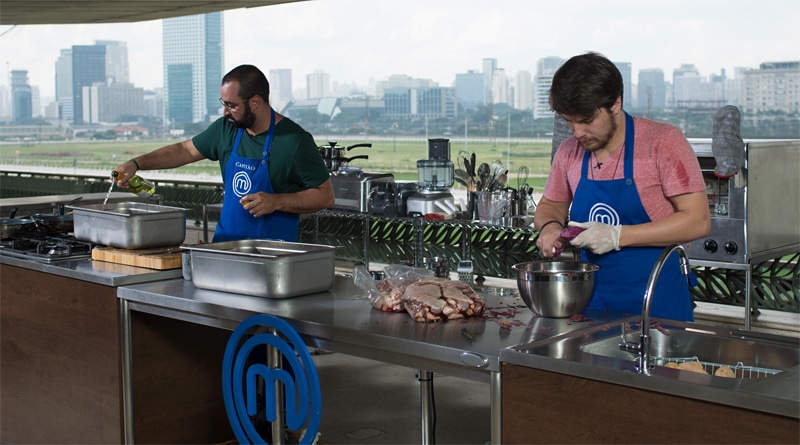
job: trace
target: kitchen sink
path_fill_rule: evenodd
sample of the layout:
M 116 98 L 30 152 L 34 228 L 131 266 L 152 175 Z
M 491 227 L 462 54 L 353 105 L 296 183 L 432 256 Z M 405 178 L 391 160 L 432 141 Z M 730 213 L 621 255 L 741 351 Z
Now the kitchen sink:
M 660 327 L 650 329 L 650 355 L 652 364 L 664 366 L 671 362 L 678 363 L 693 361 L 699 362 L 708 374 L 714 374 L 719 368 L 727 367 L 734 371 L 737 378 L 757 378 L 771 376 L 800 364 L 800 355 L 797 342 L 790 339 L 777 340 L 774 336 L 769 338 L 752 333 L 699 329 L 691 327 Z M 636 354 L 622 350 L 619 346 L 622 339 L 620 335 L 590 342 L 580 346 L 581 351 L 591 354 L 634 361 Z M 638 343 L 639 330 L 635 328 L 626 334 L 625 341 L 631 343 Z
M 596 381 L 620 385 L 682 397 L 776 414 L 793 418 L 800 416 L 800 338 L 694 323 L 653 318 L 649 331 L 650 373 L 639 372 L 637 353 L 621 350 L 622 332 L 626 343 L 639 345 L 640 317 L 636 316 L 609 320 L 604 313 L 597 314 L 588 312 L 589 323 L 540 318 L 533 319 L 524 343 L 501 350 L 500 362 Z M 669 368 L 679 363 L 698 361 L 705 372 Z M 727 378 L 714 375 L 722 367 L 729 367 L 735 378 Z

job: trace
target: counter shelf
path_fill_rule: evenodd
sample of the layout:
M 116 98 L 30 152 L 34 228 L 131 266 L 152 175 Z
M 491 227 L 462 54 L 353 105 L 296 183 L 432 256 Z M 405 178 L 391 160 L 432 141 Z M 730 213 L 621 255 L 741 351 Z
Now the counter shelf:
M 387 217 L 354 212 L 322 211 L 304 217 L 301 221 L 301 239 L 305 242 L 340 245 L 344 247 L 336 254 L 339 259 L 343 258 L 368 265 L 370 261 L 391 264 L 413 263 L 420 265 L 423 257 L 449 257 L 452 268 L 462 259 L 469 259 L 473 261 L 475 273 L 479 275 L 512 279 L 511 266 L 519 262 L 528 261 L 537 254 L 535 244 L 537 233 L 532 227 L 519 228 L 484 224 L 478 221 L 460 220 L 433 221 L 418 217 Z

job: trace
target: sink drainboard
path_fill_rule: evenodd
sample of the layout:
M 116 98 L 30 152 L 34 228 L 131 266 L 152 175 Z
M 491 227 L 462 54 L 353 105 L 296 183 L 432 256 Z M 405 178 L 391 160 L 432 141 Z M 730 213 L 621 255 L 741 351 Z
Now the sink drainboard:
M 782 371 L 771 369 L 744 365 L 741 361 L 733 365 L 702 361 L 695 357 L 652 357 L 653 361 L 666 364 L 667 362 L 679 363 L 691 362 L 695 361 L 700 363 L 709 374 L 714 375 L 717 369 L 724 367 L 729 367 L 736 374 L 736 378 L 742 378 L 747 379 L 768 377 L 779 373 Z

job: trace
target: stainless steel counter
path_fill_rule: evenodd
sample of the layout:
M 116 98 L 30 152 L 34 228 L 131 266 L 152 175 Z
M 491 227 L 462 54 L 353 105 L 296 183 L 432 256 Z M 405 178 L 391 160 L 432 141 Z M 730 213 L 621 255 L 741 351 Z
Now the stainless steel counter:
M 229 330 L 235 329 L 241 321 L 255 314 L 265 313 L 281 317 L 302 335 L 308 344 L 327 350 L 409 367 L 490 383 L 492 442 L 501 443 L 500 430 L 500 353 L 503 348 L 547 337 L 553 333 L 584 328 L 590 323 L 571 323 L 563 319 L 547 319 L 535 317 L 524 305 L 515 290 L 496 288 L 476 289 L 486 302 L 486 317 L 439 323 L 416 323 L 407 313 L 386 313 L 373 309 L 350 277 L 337 275 L 332 289 L 326 292 L 286 299 L 268 299 L 199 289 L 190 282 L 180 279 L 125 286 L 118 289 L 118 296 L 123 302 L 123 319 L 128 319 L 131 311 L 138 311 Z M 615 320 L 620 315 L 586 310 L 586 316 L 598 323 Z M 500 326 L 501 319 L 509 322 L 509 329 Z
M 130 309 L 232 330 L 243 320 L 254 314 L 266 313 L 286 319 L 300 334 L 312 337 L 318 346 L 328 350 L 346 352 L 341 349 L 367 349 L 373 352 L 364 355 L 368 358 L 382 359 L 371 355 L 383 353 L 388 354 L 384 361 L 415 367 L 424 363 L 422 368 L 486 382 L 488 373 L 500 371 L 499 358 L 501 349 L 549 336 L 549 332 L 562 332 L 586 327 L 587 323 L 570 323 L 564 319 L 548 319 L 536 317 L 525 307 L 516 290 L 495 288 L 476 289 L 486 302 L 487 317 L 436 323 L 417 323 L 406 313 L 386 313 L 373 309 L 361 290 L 347 276 L 337 275 L 331 291 L 285 299 L 271 299 L 200 289 L 186 280 L 170 280 L 120 287 L 118 297 L 129 302 Z M 611 313 L 587 310 L 585 314 L 600 323 L 621 318 Z M 498 322 L 502 317 L 510 321 L 511 329 L 502 328 Z M 470 342 L 462 332 L 464 328 L 472 336 Z M 481 365 L 476 365 L 475 359 L 480 359 Z
M 181 269 L 157 270 L 87 259 L 64 261 L 55 261 L 51 263 L 13 257 L 0 253 L 0 264 L 3 264 L 80 280 L 97 284 L 115 287 L 124 285 L 177 278 L 182 276 Z

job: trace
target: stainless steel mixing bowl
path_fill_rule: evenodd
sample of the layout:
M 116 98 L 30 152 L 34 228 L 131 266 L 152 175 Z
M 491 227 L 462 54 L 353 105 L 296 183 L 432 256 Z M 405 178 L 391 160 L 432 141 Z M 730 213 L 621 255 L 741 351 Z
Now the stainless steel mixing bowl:
M 556 318 L 565 318 L 581 312 L 587 307 L 595 289 L 594 272 L 598 270 L 599 266 L 591 263 L 575 262 L 541 261 L 536 261 L 515 264 L 512 268 L 516 273 L 518 289 L 523 300 L 529 309 L 540 316 Z

